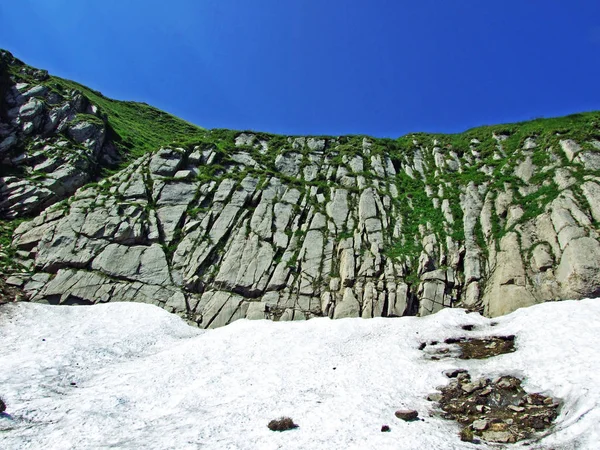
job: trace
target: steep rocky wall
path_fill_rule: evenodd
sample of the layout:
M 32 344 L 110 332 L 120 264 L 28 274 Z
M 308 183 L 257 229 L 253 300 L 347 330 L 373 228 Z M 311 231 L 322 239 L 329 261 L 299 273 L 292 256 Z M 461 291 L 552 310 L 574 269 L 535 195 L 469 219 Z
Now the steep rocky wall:
M 542 301 L 600 296 L 600 113 L 586 113 L 561 118 L 477 128 L 458 135 L 412 134 L 396 140 L 353 136 L 331 137 L 290 137 L 226 130 L 203 130 L 144 104 L 114 101 L 73 82 L 50 76 L 0 51 L 0 272 L 23 272 L 7 278 L 8 285 L 23 288 L 33 300 L 64 304 L 85 304 L 110 301 L 143 301 L 164 307 L 203 327 L 219 327 L 239 318 L 296 320 L 325 315 L 335 318 L 431 314 L 444 307 L 462 306 L 494 317 Z M 103 180 L 102 169 L 120 161 L 124 169 Z M 126 165 L 132 154 L 144 156 Z
M 47 72 L 29 67 L 4 50 L 0 51 L 0 219 L 10 219 L 38 213 L 48 206 L 70 196 L 80 187 L 94 179 L 101 167 L 114 165 L 119 159 L 115 147 L 109 138 L 109 131 L 106 117 L 79 91 L 62 87 L 51 80 Z
M 412 135 L 397 141 L 352 137 L 328 138 L 297 138 L 219 131 L 209 132 L 201 143 L 163 149 L 143 157 L 110 178 L 78 190 L 72 198 L 49 208 L 32 221 L 20 225 L 13 240 L 23 260 L 36 274 L 12 278 L 11 283 L 22 285 L 34 300 L 65 304 L 83 304 L 112 301 L 151 302 L 183 316 L 202 327 L 219 327 L 240 318 L 284 320 L 299 320 L 325 315 L 335 318 L 393 316 L 433 313 L 444 307 L 462 306 L 495 316 L 542 301 L 600 295 L 600 244 L 597 239 L 600 216 L 600 147 L 596 115 L 574 118 L 573 134 L 551 127 L 482 129 L 466 141 L 449 141 L 450 136 Z

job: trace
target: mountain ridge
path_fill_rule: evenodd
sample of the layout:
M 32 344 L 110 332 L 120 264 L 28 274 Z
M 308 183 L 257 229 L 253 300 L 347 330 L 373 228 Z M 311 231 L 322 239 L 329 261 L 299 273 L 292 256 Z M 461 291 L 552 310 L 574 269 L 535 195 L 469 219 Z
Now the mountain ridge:
M 10 283 L 24 288 L 33 300 L 64 304 L 84 304 L 120 300 L 156 303 L 202 327 L 220 326 L 242 317 L 296 320 L 318 316 L 355 317 L 426 315 L 445 307 L 462 306 L 494 316 L 543 301 L 600 296 L 600 244 L 597 237 L 600 218 L 600 112 L 509 124 L 478 127 L 456 134 L 413 133 L 396 139 L 372 138 L 363 135 L 303 137 L 218 129 L 206 131 L 143 104 L 110 100 L 86 88 L 18 63 L 3 51 L 3 94 L 0 151 L 4 166 L 0 186 L 0 213 L 10 219 L 36 217 L 31 221 L 5 223 L 5 236 L 14 234 L 12 251 L 3 261 L 18 260 L 28 272 L 10 277 Z

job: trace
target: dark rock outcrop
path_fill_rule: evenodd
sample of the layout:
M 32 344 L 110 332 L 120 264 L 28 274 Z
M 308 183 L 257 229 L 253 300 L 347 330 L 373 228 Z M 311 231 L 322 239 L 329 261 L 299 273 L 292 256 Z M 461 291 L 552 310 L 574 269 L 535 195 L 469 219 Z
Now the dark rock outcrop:
M 113 165 L 119 160 L 116 149 L 107 137 L 108 131 L 107 120 L 89 100 L 76 90 L 67 90 L 53 84 L 46 72 L 30 68 L 5 51 L 0 51 L 0 77 L 1 81 L 0 102 L 0 159 L 2 166 L 0 177 L 0 217 L 9 219 L 38 213 L 50 205 L 70 196 L 79 188 L 94 179 L 101 167 Z

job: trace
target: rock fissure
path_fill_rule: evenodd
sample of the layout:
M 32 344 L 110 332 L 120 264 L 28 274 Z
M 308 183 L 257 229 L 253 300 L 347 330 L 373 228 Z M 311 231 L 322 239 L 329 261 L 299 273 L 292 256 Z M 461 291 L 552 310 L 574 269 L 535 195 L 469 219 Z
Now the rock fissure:
M 411 134 L 395 140 L 352 136 L 324 137 L 291 137 L 225 130 L 201 130 L 170 118 L 162 140 L 145 141 L 128 125 L 145 126 L 148 115 L 168 119 L 159 112 L 142 105 L 111 101 L 88 89 L 30 68 L 2 51 L 0 110 L 0 216 L 32 219 L 11 228 L 13 260 L 24 267 L 23 283 L 34 300 L 54 300 L 64 295 L 90 302 L 127 300 L 152 302 L 205 327 L 221 326 L 242 317 L 296 320 L 322 315 L 334 318 L 423 315 L 458 306 L 495 316 L 543 301 L 600 295 L 600 167 L 595 163 L 599 149 L 591 144 L 600 131 L 598 113 L 474 129 L 458 135 Z M 109 177 L 101 176 L 108 167 L 114 170 Z

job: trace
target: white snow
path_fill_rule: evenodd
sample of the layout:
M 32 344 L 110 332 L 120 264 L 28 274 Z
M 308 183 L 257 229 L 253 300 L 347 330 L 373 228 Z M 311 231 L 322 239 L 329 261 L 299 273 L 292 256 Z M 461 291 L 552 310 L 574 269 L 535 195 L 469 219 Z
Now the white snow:
M 493 320 L 452 308 L 425 318 L 315 320 L 286 323 L 241 320 L 221 329 L 203 331 L 188 326 L 180 319 L 152 305 L 120 303 L 91 306 L 53 306 L 25 303 L 5 305 L 0 310 L 0 393 L 8 404 L 7 414 L 0 416 L 0 449 L 80 449 L 101 448 L 140 449 L 481 449 L 489 447 L 459 441 L 457 424 L 429 415 L 435 405 L 424 398 L 449 381 L 442 373 L 449 368 L 469 368 L 473 377 L 512 374 L 525 378 L 524 389 L 560 398 L 564 404 L 553 432 L 526 447 L 517 443 L 510 447 L 534 449 L 597 449 L 600 441 L 600 300 L 584 300 L 540 304 Z M 483 336 L 517 334 L 517 352 L 483 360 L 430 360 L 417 348 L 421 342 L 463 336 Z M 284 432 L 271 432 L 266 425 L 270 420 L 285 415 L 291 416 L 300 428 Z M 395 409 L 416 408 L 424 421 L 408 423 L 394 418 Z M 466 333 L 460 325 L 475 324 L 477 329 Z M 391 427 L 389 434 L 379 431 L 383 423 Z

